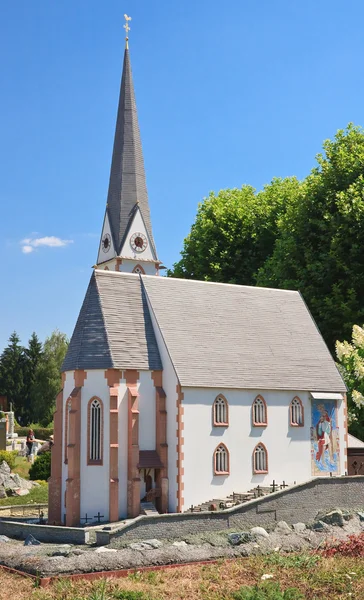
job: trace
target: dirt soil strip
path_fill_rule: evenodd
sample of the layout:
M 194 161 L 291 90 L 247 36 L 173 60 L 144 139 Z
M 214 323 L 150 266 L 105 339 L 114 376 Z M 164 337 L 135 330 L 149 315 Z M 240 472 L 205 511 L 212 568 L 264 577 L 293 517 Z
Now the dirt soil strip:
M 178 563 L 167 565 L 162 565 L 142 567 L 138 567 L 134 569 L 123 569 L 111 571 L 102 571 L 67 575 L 63 575 L 48 577 L 41 577 L 3 565 L 0 565 L 0 569 L 10 573 L 32 579 L 38 583 L 39 587 L 46 587 L 58 580 L 65 579 L 74 581 L 77 580 L 86 580 L 90 581 L 99 579 L 108 578 L 113 579 L 126 577 L 131 574 L 138 572 L 159 571 L 185 567 L 209 565 L 220 563 L 222 559 L 211 559 L 213 560 L 195 561 L 187 563 Z M 231 562 L 237 559 L 235 558 L 231 559 L 224 559 L 224 562 Z

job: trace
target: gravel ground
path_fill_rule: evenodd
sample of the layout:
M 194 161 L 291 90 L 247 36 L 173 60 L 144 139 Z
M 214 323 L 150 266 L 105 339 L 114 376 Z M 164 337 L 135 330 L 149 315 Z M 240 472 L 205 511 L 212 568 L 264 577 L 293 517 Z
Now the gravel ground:
M 251 541 L 234 545 L 229 540 L 229 536 L 232 532 L 225 531 L 218 533 L 188 536 L 182 540 L 144 540 L 129 542 L 127 547 L 122 540 L 114 540 L 110 546 L 101 548 L 86 546 L 78 547 L 66 545 L 42 544 L 38 546 L 24 546 L 23 542 L 12 540 L 0 543 L 0 564 L 44 577 L 56 575 L 123 569 L 136 569 L 146 566 L 155 566 L 235 557 L 276 552 L 293 552 L 317 549 L 325 540 L 344 539 L 353 534 L 358 534 L 364 530 L 364 522 L 356 515 L 349 520 L 343 521 L 343 526 L 325 525 L 322 531 L 307 528 L 302 524 L 296 527 L 297 532 L 283 522 L 277 524 L 275 530 L 268 533 L 264 531 L 255 532 L 255 528 L 245 533 Z

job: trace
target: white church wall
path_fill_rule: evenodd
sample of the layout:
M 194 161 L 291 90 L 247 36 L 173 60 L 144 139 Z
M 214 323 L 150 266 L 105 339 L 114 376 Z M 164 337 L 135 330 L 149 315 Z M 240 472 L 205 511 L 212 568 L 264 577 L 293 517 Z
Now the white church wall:
M 82 389 L 81 396 L 81 433 L 80 456 L 81 471 L 80 494 L 80 512 L 82 519 L 87 512 L 88 517 L 94 517 L 100 511 L 104 516 L 106 521 L 108 519 L 109 499 L 109 415 L 110 408 L 109 403 L 109 389 L 105 375 L 105 370 L 89 370 Z M 88 419 L 87 410 L 89 400 L 95 396 L 103 402 L 103 465 L 87 465 L 87 423 Z
M 156 275 L 155 261 L 144 261 L 144 252 L 142 256 L 138 257 L 138 256 L 134 259 L 127 259 L 123 258 L 121 263 L 119 267 L 119 271 L 123 272 L 132 273 L 135 267 L 140 265 L 144 271 L 146 275 Z
M 115 254 L 111 231 L 108 216 L 106 212 L 105 216 L 102 234 L 100 244 L 97 262 L 98 264 L 113 258 Z M 109 246 L 106 252 L 104 251 L 102 241 L 105 235 L 107 235 L 109 239 Z
M 152 252 L 150 240 L 143 221 L 141 214 L 139 210 L 137 210 L 134 217 L 133 221 L 128 231 L 127 237 L 125 241 L 124 245 L 121 251 L 121 256 L 124 257 L 133 259 L 137 261 L 140 259 L 153 260 L 155 259 Z M 143 252 L 135 252 L 131 245 L 130 240 L 131 236 L 136 233 L 140 233 L 144 235 L 148 240 L 148 244 L 146 248 Z
M 289 484 L 306 481 L 312 477 L 311 462 L 311 402 L 308 392 L 290 391 L 238 390 L 183 388 L 184 396 L 183 404 L 184 408 L 184 511 L 192 504 L 195 505 L 236 492 L 245 492 L 258 485 L 267 486 L 274 480 L 280 484 L 284 481 Z M 229 427 L 213 427 L 212 408 L 214 400 L 219 393 L 225 396 L 229 405 Z M 258 394 L 263 396 L 267 404 L 268 425 L 264 427 L 252 427 L 251 405 Z M 230 475 L 214 475 L 214 451 L 220 443 L 225 443 L 230 455 Z M 265 445 L 268 455 L 268 474 L 253 474 L 252 459 L 254 448 L 260 441 Z M 289 404 L 296 395 L 300 398 L 304 407 L 304 427 L 291 427 L 290 422 Z M 344 436 L 343 425 L 343 412 L 341 407 L 338 412 L 340 432 L 340 436 Z M 341 473 L 344 473 L 343 441 L 341 443 Z
M 156 446 L 156 393 L 151 371 L 139 371 L 139 384 L 138 388 L 139 396 L 139 446 L 140 450 L 155 450 Z
M 178 380 L 172 363 L 149 300 L 147 300 L 158 347 L 163 367 L 163 388 L 166 394 L 167 426 L 168 462 L 168 479 L 169 491 L 168 508 L 169 512 L 175 512 L 177 504 L 177 485 L 176 481 L 177 473 L 177 453 L 176 448 L 177 440 L 176 433 L 177 425 L 176 421 L 177 411 L 177 392 L 176 388 Z

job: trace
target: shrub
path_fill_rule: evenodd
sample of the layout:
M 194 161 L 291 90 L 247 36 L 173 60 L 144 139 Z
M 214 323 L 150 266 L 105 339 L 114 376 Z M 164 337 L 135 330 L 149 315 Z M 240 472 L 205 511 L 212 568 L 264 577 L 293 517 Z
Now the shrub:
M 36 458 L 34 462 L 29 471 L 29 476 L 30 480 L 43 480 L 47 481 L 51 474 L 51 452 L 45 452 L 45 453 Z
M 35 427 L 29 426 L 27 427 L 15 427 L 14 429 L 15 433 L 17 433 L 19 437 L 26 437 L 28 433 L 29 429 L 33 429 L 34 433 L 36 439 L 45 440 L 49 439 L 50 435 L 53 435 L 53 428 L 49 428 Z
M 364 557 L 364 532 L 362 532 L 358 535 L 351 535 L 345 540 L 339 542 L 331 541 L 327 541 L 322 551 L 323 556 L 327 557 L 331 557 L 337 555 L 345 556 L 350 557 Z
M 11 470 L 13 470 L 15 466 L 15 460 L 18 455 L 18 451 L 11 451 L 1 450 L 0 453 L 0 464 L 4 461 L 7 463 Z

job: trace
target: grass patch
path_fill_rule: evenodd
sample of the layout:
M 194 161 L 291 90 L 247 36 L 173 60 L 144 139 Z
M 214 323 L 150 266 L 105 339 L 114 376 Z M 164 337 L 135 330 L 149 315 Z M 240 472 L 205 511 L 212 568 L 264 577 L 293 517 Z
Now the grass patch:
M 230 561 L 220 561 L 216 564 L 197 566 L 185 566 L 180 568 L 136 573 L 126 578 L 91 581 L 74 581 L 63 579 L 45 589 L 35 588 L 32 582 L 0 571 L 0 600 L 13 597 L 34 600 L 302 600 L 338 600 L 344 598 L 359 600 L 364 599 L 364 561 L 360 558 L 351 558 L 338 556 L 334 558 L 320 557 L 318 561 L 309 554 L 282 555 L 282 562 L 272 556 L 243 558 Z M 262 574 L 269 574 L 273 577 L 268 581 L 261 581 Z
M 27 461 L 25 457 L 17 456 L 15 459 L 15 465 L 12 471 L 13 473 L 17 473 L 20 476 L 25 479 L 29 479 L 29 472 L 31 465 L 31 463 Z
M 29 494 L 25 496 L 14 496 L 2 499 L 0 499 L 0 506 L 18 505 L 48 503 L 48 482 L 43 482 L 38 488 L 38 486 L 31 489 Z

